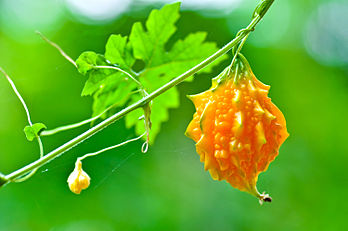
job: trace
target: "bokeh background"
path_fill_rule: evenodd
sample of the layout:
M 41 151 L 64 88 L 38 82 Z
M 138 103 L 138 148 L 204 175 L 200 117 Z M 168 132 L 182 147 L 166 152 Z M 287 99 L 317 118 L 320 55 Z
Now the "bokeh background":
M 251 36 L 243 50 L 258 78 L 271 86 L 270 96 L 286 116 L 290 136 L 281 148 L 280 154 L 266 173 L 260 174 L 258 189 L 270 193 L 274 200 L 271 204 L 260 206 L 255 198 L 230 187 L 227 183 L 213 181 L 203 167 L 195 150 L 194 143 L 183 134 L 195 110 L 185 95 L 200 92 L 210 87 L 210 79 L 227 65 L 229 61 L 216 68 L 213 74 L 197 76 L 194 82 L 180 84 L 181 108 L 170 111 L 170 120 L 163 125 L 161 132 L 148 154 L 140 154 L 140 141 L 85 161 L 83 166 L 92 178 L 90 188 L 77 197 L 68 190 L 66 179 L 73 168 L 76 157 L 122 141 L 134 136 L 132 129 L 127 130 L 121 120 L 44 167 L 32 178 L 24 183 L 8 185 L 0 190 L 0 230 L 8 231 L 45 230 L 55 231 L 134 230 L 236 230 L 240 231 L 263 230 L 301 231 L 318 230 L 347 230 L 348 200 L 348 144 L 347 140 L 348 118 L 348 2 L 344 0 L 278 0 Z M 79 97 L 85 80 L 56 50 L 41 40 L 33 31 L 38 30 L 57 43 L 75 59 L 82 51 L 91 50 L 102 53 L 108 37 L 114 33 L 128 34 L 134 21 L 144 21 L 151 9 L 163 6 L 166 1 L 152 0 L 0 0 L 0 65 L 10 74 L 29 106 L 34 122 L 43 122 L 51 128 L 89 118 L 91 111 L 91 98 Z M 238 30 L 248 24 L 257 0 L 183 0 L 181 17 L 175 38 L 181 38 L 192 32 L 206 30 L 209 34 L 208 39 L 222 46 L 232 38 Z M 0 171 L 6 174 L 36 159 L 38 155 L 37 143 L 27 143 L 22 129 L 27 123 L 23 109 L 4 78 L 0 75 Z M 46 151 L 52 150 L 88 128 L 81 128 L 44 139 Z

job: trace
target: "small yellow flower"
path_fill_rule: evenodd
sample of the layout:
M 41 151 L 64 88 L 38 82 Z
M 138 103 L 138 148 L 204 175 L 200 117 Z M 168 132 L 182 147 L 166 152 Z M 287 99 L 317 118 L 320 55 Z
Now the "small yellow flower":
M 76 194 L 80 194 L 82 190 L 83 190 L 89 187 L 90 183 L 90 178 L 87 173 L 83 171 L 82 166 L 82 162 L 78 159 L 75 164 L 75 168 L 68 178 L 67 182 L 71 191 Z

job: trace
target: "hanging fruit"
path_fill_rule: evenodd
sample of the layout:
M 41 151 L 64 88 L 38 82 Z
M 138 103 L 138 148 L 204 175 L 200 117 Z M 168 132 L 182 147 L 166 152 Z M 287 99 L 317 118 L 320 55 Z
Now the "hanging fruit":
M 193 102 L 196 108 L 196 112 L 186 131 L 186 135 L 191 138 L 196 142 L 196 150 L 200 157 L 201 162 L 204 162 L 204 169 L 209 171 L 214 180 L 226 180 L 231 186 L 243 191 L 247 192 L 259 198 L 260 202 L 272 200 L 267 194 L 260 194 L 256 187 L 258 176 L 261 172 L 266 171 L 269 165 L 275 158 L 278 154 L 280 146 L 288 136 L 285 119 L 282 113 L 271 101 L 267 95 L 270 87 L 260 82 L 254 75 L 246 59 L 240 53 L 234 65 L 227 68 L 212 81 L 212 87 L 207 91 L 189 97 Z
M 86 189 L 89 187 L 90 183 L 90 178 L 86 172 L 82 170 L 82 162 L 78 159 L 75 164 L 75 167 L 73 171 L 69 176 L 67 181 L 70 189 L 73 193 L 78 194 L 80 194 L 82 190 Z

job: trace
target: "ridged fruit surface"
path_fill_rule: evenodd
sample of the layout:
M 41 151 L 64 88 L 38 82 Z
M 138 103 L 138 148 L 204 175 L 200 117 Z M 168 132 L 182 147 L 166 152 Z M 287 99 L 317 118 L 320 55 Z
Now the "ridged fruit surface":
M 213 81 L 211 89 L 197 95 L 189 96 L 196 108 L 196 112 L 186 131 L 186 135 L 191 138 L 196 142 L 196 150 L 200 157 L 201 162 L 204 162 L 204 169 L 209 171 L 213 179 L 218 180 L 225 180 L 239 190 L 244 191 L 256 196 L 262 201 L 272 200 L 266 195 L 261 195 L 256 188 L 256 184 L 259 173 L 267 170 L 268 166 L 275 158 L 278 154 L 279 148 L 288 136 L 285 119 L 281 111 L 273 104 L 268 96 L 269 86 L 265 85 L 258 80 L 251 71 L 245 59 L 245 61 L 239 63 L 239 67 L 233 68 L 231 71 L 227 68 L 217 77 Z

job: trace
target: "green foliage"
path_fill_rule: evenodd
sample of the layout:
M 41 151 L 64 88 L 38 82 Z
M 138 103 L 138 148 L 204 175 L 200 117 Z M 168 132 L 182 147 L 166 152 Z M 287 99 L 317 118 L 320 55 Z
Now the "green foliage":
M 37 137 L 38 137 L 40 132 L 45 129 L 48 128 L 42 123 L 36 123 L 31 126 L 29 126 L 29 125 L 24 128 L 24 132 L 28 141 L 32 141 Z
M 128 37 L 123 37 L 120 35 L 111 35 L 108 40 L 106 46 L 105 58 L 111 62 L 112 63 L 118 64 L 121 68 L 127 69 L 131 69 L 131 68 L 135 61 L 135 59 L 132 54 L 132 51 L 130 43 L 128 43 Z
M 175 24 L 180 17 L 179 13 L 180 3 L 169 4 L 165 6 L 160 10 L 153 10 L 148 18 L 146 22 L 146 29 L 140 22 L 136 22 L 133 26 L 129 37 L 118 35 L 111 35 L 107 42 L 106 47 L 105 55 L 99 55 L 93 52 L 85 52 L 78 58 L 77 63 L 79 71 L 88 77 L 82 95 L 93 95 L 94 100 L 93 105 L 93 115 L 97 115 L 112 105 L 123 106 L 127 104 L 131 104 L 141 99 L 144 96 L 140 93 L 134 94 L 137 90 L 137 84 L 125 74 L 114 70 L 97 68 L 105 65 L 117 67 L 127 72 L 140 82 L 145 90 L 150 93 L 184 72 L 201 62 L 207 57 L 212 54 L 217 50 L 215 43 L 205 41 L 207 33 L 203 32 L 190 33 L 185 39 L 176 41 L 169 51 L 166 48 L 168 41 L 176 31 Z M 151 114 L 152 128 L 150 136 L 152 141 L 160 130 L 161 123 L 168 120 L 168 109 L 179 107 L 179 97 L 177 89 L 174 88 L 158 97 L 154 100 L 151 108 Z M 136 133 L 140 135 L 144 132 L 145 128 L 143 123 L 139 123 L 139 117 L 143 116 L 143 111 L 140 109 L 127 115 L 125 119 L 127 128 L 135 126 Z M 144 68 L 137 74 L 133 69 L 137 60 L 144 63 Z M 201 72 L 210 72 L 214 65 L 218 65 L 220 59 Z
M 97 64 L 98 55 L 94 52 L 83 52 L 79 57 L 76 62 L 76 64 L 80 73 L 84 75 L 86 75 L 88 71 L 92 70 Z

